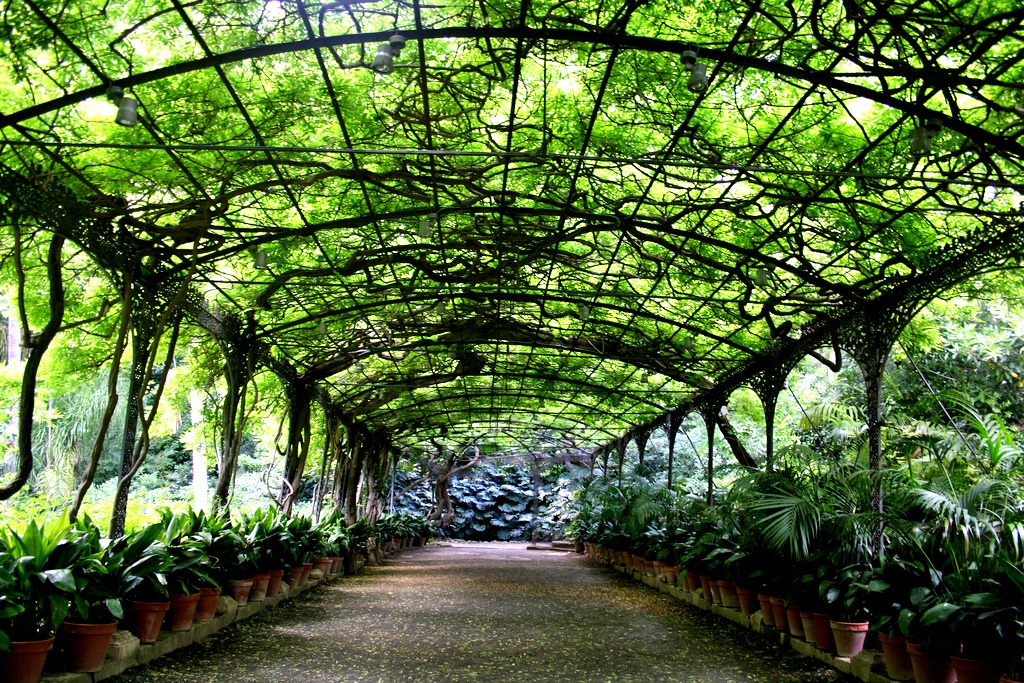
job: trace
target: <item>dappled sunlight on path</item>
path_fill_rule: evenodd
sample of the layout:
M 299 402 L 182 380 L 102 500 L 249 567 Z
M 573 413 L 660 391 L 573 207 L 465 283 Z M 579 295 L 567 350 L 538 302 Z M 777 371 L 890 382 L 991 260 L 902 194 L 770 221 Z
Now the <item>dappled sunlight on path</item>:
M 211 639 L 114 680 L 119 682 L 306 681 L 377 683 L 679 682 L 820 683 L 845 680 L 840 674 L 666 596 L 592 564 L 582 556 L 527 550 L 523 544 L 459 544 L 408 550 L 363 573 L 314 590 L 215 635 Z

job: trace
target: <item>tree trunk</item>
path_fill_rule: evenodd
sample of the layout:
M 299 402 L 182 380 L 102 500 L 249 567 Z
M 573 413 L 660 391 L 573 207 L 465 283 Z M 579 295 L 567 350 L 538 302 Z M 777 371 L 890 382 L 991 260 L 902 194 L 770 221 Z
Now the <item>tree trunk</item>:
M 24 369 L 19 406 L 18 431 L 18 467 L 14 480 L 0 488 L 0 500 L 7 500 L 23 487 L 31 475 L 33 465 L 32 446 L 32 431 L 37 372 L 43 356 L 59 330 L 63 320 L 65 309 L 61 256 L 64 238 L 54 235 L 51 240 L 48 252 L 47 267 L 49 282 L 50 317 L 41 332 L 31 340 L 31 349 Z M 19 278 L 19 307 L 24 310 L 23 279 L 20 257 L 20 243 L 15 247 Z

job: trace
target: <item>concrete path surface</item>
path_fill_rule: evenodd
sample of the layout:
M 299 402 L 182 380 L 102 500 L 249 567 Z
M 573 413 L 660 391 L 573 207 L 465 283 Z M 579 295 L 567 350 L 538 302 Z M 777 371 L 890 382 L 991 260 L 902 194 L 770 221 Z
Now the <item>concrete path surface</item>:
M 820 683 L 849 680 L 840 674 L 744 630 L 572 554 L 525 550 L 524 544 L 457 544 L 405 550 L 363 573 L 308 592 L 214 635 L 209 639 L 112 680 L 118 682 L 205 683 L 209 682 L 482 683 L 741 683 Z

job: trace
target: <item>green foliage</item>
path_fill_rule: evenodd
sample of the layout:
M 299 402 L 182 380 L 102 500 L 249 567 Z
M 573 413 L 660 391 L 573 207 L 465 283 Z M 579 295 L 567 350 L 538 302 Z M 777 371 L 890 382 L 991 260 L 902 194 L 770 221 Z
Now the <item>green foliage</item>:
M 32 640 L 45 638 L 55 632 L 67 613 L 76 587 L 72 567 L 74 559 L 68 551 L 73 549 L 67 520 L 38 526 L 33 520 L 20 535 L 9 527 L 0 531 L 0 649 L 9 649 L 12 640 Z

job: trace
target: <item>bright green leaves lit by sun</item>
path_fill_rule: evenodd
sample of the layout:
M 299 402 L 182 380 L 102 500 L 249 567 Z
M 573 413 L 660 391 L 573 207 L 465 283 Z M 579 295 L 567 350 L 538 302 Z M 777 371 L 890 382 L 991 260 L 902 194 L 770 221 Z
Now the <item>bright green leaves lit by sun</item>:
M 67 234 L 110 276 L 88 298 L 117 300 L 129 274 L 165 292 L 190 291 L 183 314 L 189 334 L 245 328 L 254 365 L 307 388 L 346 417 L 415 450 L 435 438 L 515 449 L 539 435 L 563 434 L 583 449 L 611 442 L 630 429 L 755 381 L 765 371 L 834 342 L 869 301 L 908 307 L 956 286 L 968 270 L 994 268 L 1012 255 L 1022 180 L 1022 18 L 1013 3 L 913 0 L 898 11 L 883 3 L 698 2 L 346 3 L 243 2 L 230 4 L 122 3 L 114 20 L 103 3 L 81 0 L 72 12 L 15 2 L 5 12 L 0 63 L 0 164 L 38 188 L 67 187 L 76 193 L 95 233 Z M 139 102 L 139 125 L 113 126 L 114 104 L 104 96 L 111 83 Z M 370 69 L 376 50 L 397 33 L 406 39 L 389 74 Z M 708 75 L 708 89 L 694 93 L 681 52 L 692 49 Z M 24 216 L 22 231 L 53 231 L 50 218 Z M 117 305 L 102 315 L 103 335 L 116 328 Z

